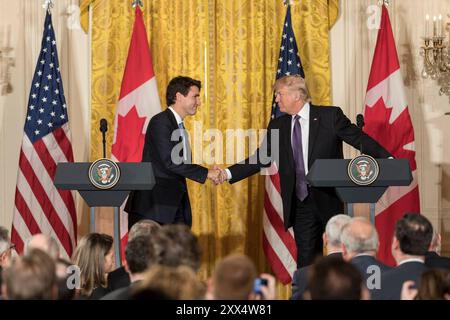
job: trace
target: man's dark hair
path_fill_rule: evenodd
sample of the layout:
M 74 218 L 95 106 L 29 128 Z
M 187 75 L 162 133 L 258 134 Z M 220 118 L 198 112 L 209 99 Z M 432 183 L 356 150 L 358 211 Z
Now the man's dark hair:
M 191 87 L 195 86 L 201 89 L 201 81 L 193 79 L 189 77 L 179 76 L 172 79 L 169 83 L 167 88 L 166 97 L 167 105 L 170 106 L 174 104 L 176 100 L 176 93 L 180 92 L 183 96 L 187 96 Z
M 180 261 L 180 265 L 184 265 L 192 268 L 194 272 L 197 272 L 200 266 L 201 250 L 199 246 L 197 237 L 193 234 L 191 230 L 188 226 L 180 224 L 173 224 L 171 225 L 164 225 L 161 230 L 167 236 L 174 241 L 182 248 L 183 248 L 182 253 L 179 257 Z
M 129 270 L 132 274 L 136 273 L 140 273 L 144 271 L 149 268 L 152 264 L 156 262 L 156 255 L 154 247 L 152 244 L 152 236 L 137 236 L 129 241 L 126 246 L 125 253 L 125 257 Z
M 399 242 L 401 251 L 406 254 L 424 256 L 427 252 L 431 243 L 433 235 L 433 228 L 429 220 L 422 215 L 418 214 L 405 214 L 402 218 L 398 220 L 396 224 L 395 235 Z
M 362 290 L 363 280 L 361 275 L 357 268 L 351 264 L 341 259 L 328 257 L 320 258 L 320 259 L 312 265 L 308 273 L 307 288 L 308 291 L 312 300 L 360 300 L 362 296 Z

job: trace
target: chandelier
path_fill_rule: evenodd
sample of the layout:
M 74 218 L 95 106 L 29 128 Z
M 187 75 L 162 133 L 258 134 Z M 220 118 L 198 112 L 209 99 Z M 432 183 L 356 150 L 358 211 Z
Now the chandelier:
M 430 17 L 427 13 L 425 20 L 425 35 L 423 38 L 424 42 L 424 46 L 421 47 L 421 56 L 423 56 L 423 64 L 422 77 L 426 79 L 430 78 L 437 81 L 438 85 L 440 86 L 439 95 L 445 95 L 450 96 L 450 23 L 447 23 L 445 29 L 443 26 L 442 15 L 436 16 L 433 17 L 432 26 L 432 34 L 431 31 L 431 22 Z

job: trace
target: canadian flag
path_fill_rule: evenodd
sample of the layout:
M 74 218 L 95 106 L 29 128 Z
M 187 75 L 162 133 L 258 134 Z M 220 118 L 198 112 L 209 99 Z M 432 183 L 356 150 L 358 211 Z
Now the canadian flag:
M 152 60 L 148 43 L 146 31 L 140 7 L 136 5 L 135 14 L 135 20 L 124 73 L 122 81 L 118 105 L 114 123 L 114 136 L 111 155 L 112 161 L 125 162 L 141 162 L 142 156 L 146 130 L 151 117 L 161 111 L 161 105 L 157 89 L 157 85 L 152 64 Z M 121 219 L 120 223 L 121 227 L 122 257 L 124 257 L 123 251 L 127 242 L 128 228 L 128 218 L 122 207 L 121 212 Z
M 379 234 L 380 244 L 378 255 L 380 260 L 389 265 L 396 265 L 391 253 L 391 245 L 396 221 L 406 213 L 420 213 L 419 192 L 417 178 L 417 167 L 415 159 L 414 131 L 408 108 L 394 39 L 387 8 L 382 4 L 381 20 L 367 88 L 365 103 L 365 124 L 364 131 L 380 143 L 396 158 L 408 158 L 413 177 L 412 183 L 407 187 L 389 187 L 375 207 L 375 223 Z

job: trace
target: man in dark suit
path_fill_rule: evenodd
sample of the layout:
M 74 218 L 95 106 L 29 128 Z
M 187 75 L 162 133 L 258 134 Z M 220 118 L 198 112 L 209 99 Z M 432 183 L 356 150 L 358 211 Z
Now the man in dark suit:
M 376 290 L 372 290 L 372 300 L 400 300 L 402 287 L 405 281 L 414 281 L 416 288 L 419 288 L 422 274 L 428 269 L 424 262 L 426 254 L 431 242 L 433 230 L 430 222 L 424 216 L 417 214 L 407 214 L 396 222 L 395 232 L 392 243 L 392 254 L 397 263 L 397 267 L 390 270 L 381 275 L 380 289 Z
M 367 219 L 360 217 L 354 217 L 343 229 L 341 237 L 343 256 L 344 260 L 352 263 L 360 272 L 364 281 L 364 284 L 368 289 L 370 293 L 374 290 L 379 282 L 376 277 L 391 269 L 391 268 L 376 259 L 376 255 L 379 244 L 378 234 L 374 226 Z
M 434 229 L 433 234 L 433 239 L 431 243 L 430 247 L 425 257 L 425 265 L 429 267 L 430 268 L 438 268 L 450 270 L 450 258 L 442 256 L 439 255 L 438 251 L 441 246 L 441 238 L 440 234 L 436 231 Z
M 270 166 L 272 160 L 276 163 L 279 171 L 285 228 L 293 227 L 295 239 L 298 251 L 297 263 L 299 267 L 309 265 L 317 254 L 322 254 L 322 235 L 327 221 L 335 214 L 344 213 L 343 204 L 338 198 L 333 188 L 317 188 L 307 185 L 306 174 L 316 159 L 343 159 L 342 141 L 344 141 L 358 149 L 363 148 L 364 152 L 376 158 L 386 158 L 392 155 L 350 121 L 343 113 L 339 107 L 318 107 L 309 103 L 310 97 L 304 79 L 299 76 L 287 76 L 277 80 L 274 87 L 278 106 L 285 115 L 270 121 L 265 140 L 255 154 L 246 160 L 230 167 L 222 173 L 221 180 L 228 179 L 230 183 L 234 183 L 260 171 L 261 168 Z M 266 147 L 269 161 L 265 161 L 262 157 Z M 274 151 L 278 147 L 279 152 Z
M 186 181 L 187 178 L 200 183 L 204 183 L 206 178 L 217 179 L 220 172 L 216 170 L 209 170 L 204 167 L 191 163 L 191 151 L 187 132 L 185 129 L 183 121 L 185 117 L 195 115 L 200 104 L 200 97 L 201 81 L 182 76 L 172 79 L 169 83 L 166 96 L 168 108 L 150 119 L 146 134 L 142 161 L 152 163 L 156 184 L 152 190 L 139 190 L 131 193 L 124 210 L 129 213 L 129 229 L 136 222 L 142 219 L 151 219 L 163 224 L 181 223 L 191 226 L 192 222 L 191 210 Z
M 349 216 L 343 214 L 339 214 L 332 217 L 328 222 L 326 226 L 325 231 L 323 235 L 323 240 L 326 246 L 327 256 L 323 259 L 337 259 L 342 260 L 342 253 L 341 234 L 344 227 L 348 224 L 351 219 Z M 299 300 L 304 299 L 304 294 L 307 288 L 307 284 L 308 274 L 311 266 L 309 265 L 296 270 L 293 275 L 292 290 L 292 295 L 291 300 Z

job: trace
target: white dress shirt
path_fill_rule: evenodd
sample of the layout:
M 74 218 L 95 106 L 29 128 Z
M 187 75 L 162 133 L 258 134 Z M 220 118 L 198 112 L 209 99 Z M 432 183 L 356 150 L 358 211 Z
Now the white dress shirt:
M 184 124 L 182 119 L 180 115 L 170 106 L 169 105 L 168 109 L 172 112 L 175 117 L 178 126 L 179 128 L 182 123 L 184 128 Z M 183 147 L 183 156 L 184 160 L 187 160 L 187 149 L 185 133 L 186 134 L 183 129 L 181 133 L 182 137 Z
M 310 105 L 307 101 L 302 108 L 296 115 L 292 115 L 291 128 L 291 145 L 293 140 L 292 137 L 294 125 L 294 119 L 297 114 L 301 118 L 297 121 L 300 121 L 301 128 L 302 142 L 302 149 L 305 168 L 305 176 L 308 172 L 308 156 L 309 134 L 309 129 L 310 109 Z

